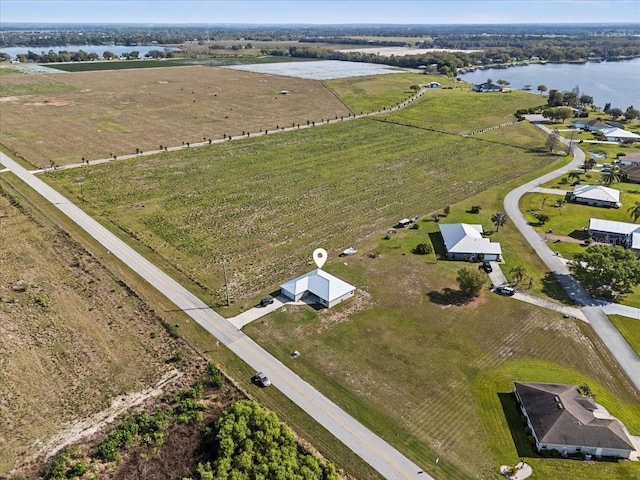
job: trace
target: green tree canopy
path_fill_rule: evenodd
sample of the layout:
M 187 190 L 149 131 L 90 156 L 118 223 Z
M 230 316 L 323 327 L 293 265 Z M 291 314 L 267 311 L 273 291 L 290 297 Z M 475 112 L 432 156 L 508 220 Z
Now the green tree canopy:
M 486 283 L 487 276 L 478 270 L 463 268 L 458 271 L 457 281 L 460 289 L 463 294 L 469 297 L 478 297 Z
M 571 268 L 574 274 L 584 287 L 593 292 L 597 291 L 606 285 L 615 292 L 626 293 L 630 292 L 632 288 L 640 283 L 640 260 L 635 253 L 620 246 L 600 245 L 592 245 L 582 252 L 575 255 L 574 260 L 571 264 Z
M 492 215 L 491 220 L 494 224 L 496 227 L 496 231 L 498 231 L 500 226 L 502 226 L 506 225 L 508 216 L 503 212 L 497 212 Z
M 322 467 L 317 459 L 300 448 L 290 430 L 280 422 L 275 414 L 268 412 L 255 402 L 245 400 L 234 403 L 215 423 L 216 437 L 216 451 L 218 455 L 211 466 L 213 474 L 211 478 L 218 480 L 253 479 L 311 480 L 339 480 L 333 465 Z

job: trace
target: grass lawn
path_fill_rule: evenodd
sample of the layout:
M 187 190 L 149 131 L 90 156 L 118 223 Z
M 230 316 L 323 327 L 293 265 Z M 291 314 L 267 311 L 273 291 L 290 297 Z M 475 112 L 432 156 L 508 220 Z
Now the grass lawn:
M 334 80 L 327 80 L 322 82 L 344 102 L 347 107 L 357 114 L 375 112 L 383 109 L 392 107 L 412 96 L 415 92 L 408 87 L 412 85 L 423 85 L 435 80 L 446 86 L 453 86 L 456 82 L 446 77 L 407 73 L 408 74 L 380 75 L 365 77 L 356 77 Z
M 310 253 L 320 245 L 335 253 L 395 223 L 399 218 L 428 213 L 551 163 L 548 155 L 527 153 L 521 148 L 471 138 L 431 133 L 426 138 L 423 130 L 366 119 L 269 136 L 121 162 L 83 168 L 85 207 L 106 222 L 130 234 L 168 260 L 198 284 L 204 285 L 217 304 L 224 298 L 221 262 L 226 259 L 232 298 L 237 301 L 276 289 L 281 282 L 298 274 L 308 264 Z M 68 196 L 79 199 L 78 171 L 61 171 L 46 177 Z
M 640 357 L 640 319 L 631 318 L 615 315 L 609 315 L 609 318 L 620 332 L 627 342 Z
M 455 133 L 460 133 L 476 131 L 488 127 L 515 121 L 514 112 L 520 108 L 526 108 L 539 105 L 541 100 L 534 95 L 514 90 L 508 93 L 500 94 L 491 94 L 479 93 L 470 91 L 469 86 L 467 84 L 451 89 L 429 89 L 423 96 L 422 102 L 414 104 L 403 110 L 389 114 L 386 118 L 392 121 L 424 128 Z M 473 115 L 464 115 L 464 112 L 473 112 Z
M 288 366 L 310 380 L 320 389 L 435 476 L 442 479 L 491 478 L 502 463 L 514 463 L 524 457 L 543 478 L 616 479 L 636 478 L 640 465 L 628 462 L 587 464 L 541 458 L 512 439 L 509 420 L 511 405 L 501 400 L 509 394 L 514 380 L 591 384 L 600 402 L 621 418 L 632 432 L 640 432 L 640 409 L 634 391 L 586 323 L 564 320 L 560 315 L 484 291 L 478 301 L 457 304 L 455 275 L 464 263 L 435 260 L 435 255 L 417 256 L 408 252 L 420 241 L 431 241 L 426 225 L 434 222 L 422 221 L 418 230 L 402 230 L 387 240 L 377 237 L 363 243 L 355 257 L 329 263 L 326 269 L 358 287 L 355 298 L 330 310 L 315 311 L 307 307 L 288 307 L 245 327 L 245 331 Z M 292 350 L 302 353 L 296 360 L 289 357 Z M 370 258 L 367 253 L 379 252 L 378 258 Z

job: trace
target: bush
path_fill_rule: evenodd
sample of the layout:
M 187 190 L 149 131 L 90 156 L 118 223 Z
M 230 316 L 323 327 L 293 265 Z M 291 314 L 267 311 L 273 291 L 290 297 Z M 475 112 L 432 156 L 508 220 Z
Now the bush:
M 426 243 L 419 243 L 412 251 L 412 253 L 419 255 L 424 255 L 431 254 L 433 250 L 431 246 L 432 245 L 430 245 Z
M 224 378 L 221 372 L 213 363 L 209 363 L 207 366 L 209 377 L 209 382 L 211 386 L 216 387 L 220 387 L 224 382 Z
M 529 435 L 528 438 L 529 443 L 533 445 L 535 445 L 536 442 L 534 437 L 531 435 Z

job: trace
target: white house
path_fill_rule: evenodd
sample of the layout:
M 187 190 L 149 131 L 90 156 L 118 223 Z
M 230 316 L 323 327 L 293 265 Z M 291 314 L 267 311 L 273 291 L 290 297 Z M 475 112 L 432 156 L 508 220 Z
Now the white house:
M 504 90 L 502 86 L 495 84 L 486 82 L 481 84 L 475 85 L 472 89 L 473 91 L 485 93 L 488 92 L 501 92 Z
M 480 225 L 457 223 L 455 224 L 440 224 L 439 227 L 447 252 L 447 258 L 454 260 L 471 260 L 500 261 L 502 253 L 500 243 L 493 242 L 482 236 L 483 227 Z
M 574 187 L 574 191 L 568 194 L 568 200 L 593 206 L 598 206 L 614 208 L 618 208 L 621 206 L 620 199 L 620 191 L 615 189 L 599 185 L 582 185 Z
M 615 245 L 619 245 L 634 251 L 640 254 L 640 225 L 632 223 L 615 221 L 594 218 L 590 218 L 588 230 L 594 241 Z
M 281 290 L 281 294 L 294 301 L 299 301 L 304 297 L 310 303 L 317 303 L 329 308 L 354 295 L 355 291 L 355 287 L 328 273 L 320 269 L 316 269 L 285 283 L 280 286 Z
M 599 409 L 593 398 L 581 395 L 576 386 L 557 384 L 515 382 L 514 394 L 526 419 L 538 451 L 555 450 L 564 455 L 592 455 L 596 457 L 604 457 L 629 458 L 635 447 L 618 420 L 594 413 Z
M 440 88 L 442 87 L 440 83 L 433 81 L 426 85 L 427 88 Z
M 621 143 L 630 143 L 640 141 L 640 135 L 618 128 L 613 128 L 605 129 L 600 132 L 606 139 L 608 141 L 613 141 Z

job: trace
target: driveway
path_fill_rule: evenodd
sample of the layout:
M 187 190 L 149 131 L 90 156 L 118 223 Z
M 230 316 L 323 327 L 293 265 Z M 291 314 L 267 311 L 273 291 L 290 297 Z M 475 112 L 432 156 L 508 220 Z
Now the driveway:
M 504 202 L 505 211 L 511 220 L 556 278 L 571 300 L 581 308 L 582 313 L 638 390 L 640 390 L 640 359 L 613 325 L 605 314 L 602 308 L 606 303 L 592 298 L 573 277 L 563 259 L 555 254 L 541 237 L 528 223 L 519 208 L 519 201 L 524 194 L 539 186 L 584 164 L 585 156 L 583 151 L 574 145 L 571 148 L 573 155 L 572 161 L 564 167 L 533 180 L 513 190 L 506 195 Z M 549 128 L 539 123 L 533 123 L 547 133 L 552 133 Z
M 252 368 L 268 375 L 275 387 L 366 462 L 386 479 L 413 480 L 433 479 L 417 465 L 348 414 L 243 333 L 174 280 L 59 193 L 5 155 L 0 152 L 0 163 L 7 168 L 82 228 L 101 244 L 215 337 Z

